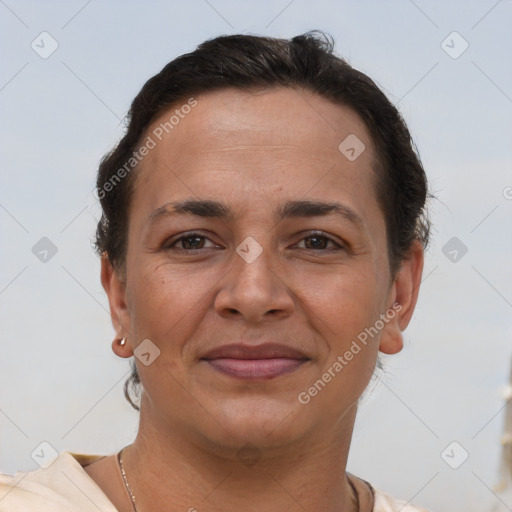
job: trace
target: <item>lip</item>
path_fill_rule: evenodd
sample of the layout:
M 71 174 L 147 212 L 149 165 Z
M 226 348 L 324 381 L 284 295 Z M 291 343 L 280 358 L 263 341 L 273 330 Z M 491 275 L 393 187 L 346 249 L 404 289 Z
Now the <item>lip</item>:
M 235 344 L 223 345 L 207 352 L 202 358 L 210 360 L 223 358 L 244 359 L 269 359 L 276 358 L 299 359 L 309 359 L 305 354 L 298 350 L 281 344 L 273 343 L 265 343 L 257 345 Z
M 284 345 L 273 343 L 265 343 L 255 346 L 240 344 L 225 345 L 214 349 L 206 353 L 201 359 L 205 361 L 216 371 L 241 379 L 268 379 L 289 373 L 297 369 L 310 360 L 305 354 L 298 350 Z

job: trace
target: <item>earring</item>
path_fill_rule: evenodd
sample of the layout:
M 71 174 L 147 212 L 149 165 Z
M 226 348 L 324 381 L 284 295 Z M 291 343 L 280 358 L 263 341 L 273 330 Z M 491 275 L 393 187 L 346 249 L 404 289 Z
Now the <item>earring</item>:
M 126 343 L 127 338 L 126 337 L 122 338 L 120 341 L 119 339 L 119 344 L 122 346 L 124 346 Z

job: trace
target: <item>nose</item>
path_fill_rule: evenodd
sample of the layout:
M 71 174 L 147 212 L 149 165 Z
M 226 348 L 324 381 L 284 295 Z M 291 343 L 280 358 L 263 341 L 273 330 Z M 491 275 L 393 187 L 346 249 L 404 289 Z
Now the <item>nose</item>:
M 287 285 L 285 276 L 278 270 L 282 266 L 274 264 L 277 256 L 267 248 L 254 260 L 246 260 L 238 254 L 234 254 L 234 264 L 230 271 L 225 275 L 220 284 L 220 288 L 214 300 L 214 309 L 221 316 L 225 318 L 241 318 L 250 323 L 257 323 L 274 319 L 283 319 L 291 315 L 295 307 L 292 294 Z

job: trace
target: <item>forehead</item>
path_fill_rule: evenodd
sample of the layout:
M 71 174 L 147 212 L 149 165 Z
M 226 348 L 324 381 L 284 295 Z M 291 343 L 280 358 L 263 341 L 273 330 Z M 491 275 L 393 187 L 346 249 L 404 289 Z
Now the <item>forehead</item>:
M 178 102 L 160 115 L 145 132 L 146 141 L 150 139 L 153 148 L 140 164 L 136 173 L 140 178 L 138 186 L 158 178 L 158 170 L 165 170 L 167 179 L 186 173 L 188 179 L 197 171 L 260 171 L 253 175 L 254 180 L 267 180 L 274 170 L 273 180 L 283 175 L 281 171 L 286 169 L 288 177 L 301 181 L 307 180 L 336 167 L 337 171 L 329 173 L 326 180 L 361 182 L 366 186 L 373 175 L 375 152 L 372 140 L 364 123 L 352 109 L 335 103 L 309 91 L 289 88 L 272 88 L 246 91 L 231 88 L 204 94 Z
M 261 208 L 274 212 L 279 205 L 268 209 L 269 204 L 302 198 L 342 201 L 349 207 L 365 216 L 381 217 L 375 196 L 373 181 L 374 148 L 367 129 L 356 113 L 349 108 L 332 102 L 308 91 L 286 88 L 244 91 L 236 89 L 227 89 L 187 98 L 166 110 L 151 125 L 144 136 L 144 140 L 151 139 L 153 148 L 137 168 L 131 211 L 137 210 L 136 217 L 146 217 L 165 203 L 193 196 L 203 199 L 223 199 L 231 204 L 234 210 Z M 358 153 L 356 155 L 343 152 L 351 148 Z
M 294 147 L 301 152 L 306 150 L 313 158 L 340 156 L 339 146 L 347 137 L 354 136 L 363 141 L 367 149 L 365 157 L 370 160 L 373 155 L 373 145 L 365 125 L 356 113 L 349 107 L 337 104 L 307 90 L 281 87 L 282 88 L 256 89 L 246 91 L 230 88 L 200 95 L 194 99 L 196 106 L 189 108 L 190 99 L 185 99 L 160 115 L 152 124 L 148 132 L 158 142 L 167 142 L 172 146 L 188 150 L 220 151 L 224 148 L 232 150 L 237 146 L 240 151 L 258 147 L 266 150 Z

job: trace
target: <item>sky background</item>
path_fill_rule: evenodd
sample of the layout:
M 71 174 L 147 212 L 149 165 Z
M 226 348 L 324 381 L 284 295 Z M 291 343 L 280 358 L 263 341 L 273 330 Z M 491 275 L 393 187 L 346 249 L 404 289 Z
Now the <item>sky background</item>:
M 92 193 L 99 159 L 119 140 L 130 103 L 145 81 L 174 57 L 193 50 L 202 41 L 222 34 L 245 33 L 290 37 L 316 28 L 333 35 L 338 53 L 374 79 L 403 113 L 422 158 L 436 200 L 430 204 L 434 228 L 416 313 L 406 333 L 403 353 L 385 359 L 385 369 L 360 403 L 348 470 L 394 495 L 438 511 L 463 512 L 512 510 L 512 494 L 493 490 L 500 480 L 500 443 L 504 419 L 504 389 L 508 382 L 512 349 L 512 30 L 512 1 L 360 1 L 296 0 L 245 2 L 221 0 L 166 1 L 1 1 L 0 6 L 0 245 L 0 472 L 36 469 L 31 453 L 44 441 L 59 450 L 108 455 L 134 439 L 139 415 L 124 400 L 122 386 L 129 372 L 129 361 L 115 357 L 110 347 L 114 335 L 99 278 L 99 262 L 91 244 L 100 209 Z M 56 248 L 42 262 L 37 254 L 41 248 Z

